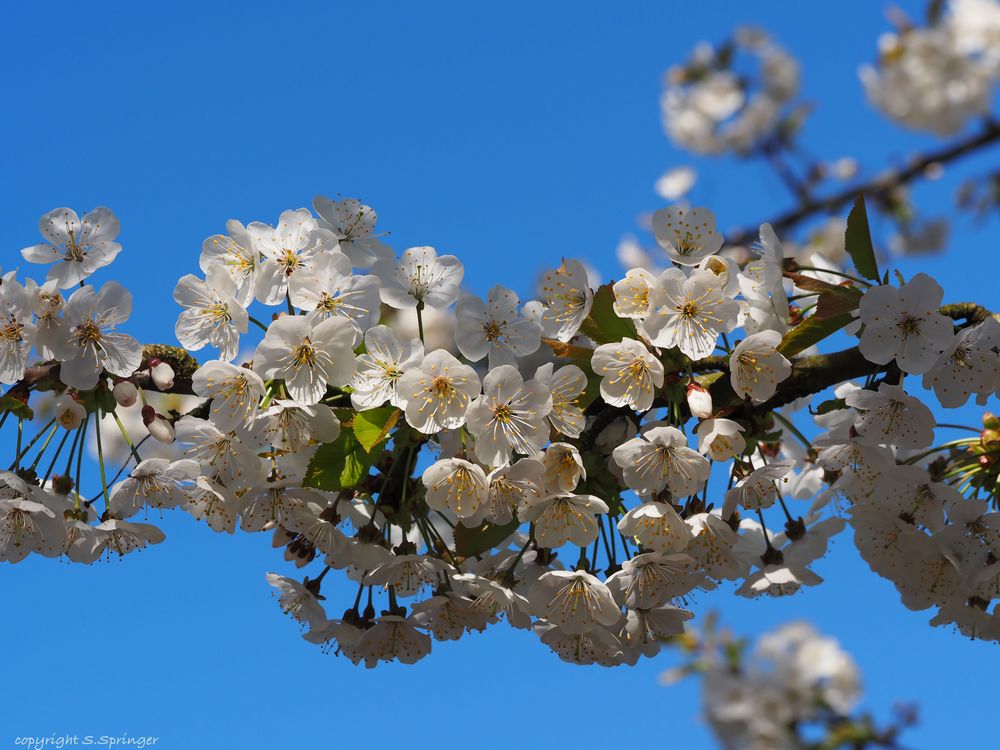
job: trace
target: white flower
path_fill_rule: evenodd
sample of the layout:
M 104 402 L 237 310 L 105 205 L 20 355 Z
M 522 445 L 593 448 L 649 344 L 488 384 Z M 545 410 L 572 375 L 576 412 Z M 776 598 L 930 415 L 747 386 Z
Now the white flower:
M 523 458 L 509 465 L 495 469 L 487 475 L 488 490 L 486 498 L 476 513 L 463 521 L 465 525 L 471 527 L 478 526 L 485 520 L 502 525 L 512 521 L 516 510 L 534 498 L 541 496 L 541 484 L 545 469 L 544 463 L 534 458 Z
M 82 390 L 89 390 L 96 387 L 102 368 L 114 376 L 129 377 L 136 371 L 142 361 L 142 347 L 133 337 L 114 331 L 115 327 L 126 320 L 131 313 L 132 296 L 117 282 L 106 282 L 98 293 L 89 284 L 74 292 L 67 302 L 59 337 L 52 342 L 53 353 L 61 361 L 60 378 L 66 385 Z
M 464 267 L 457 257 L 450 255 L 438 256 L 433 247 L 421 246 L 406 249 L 397 261 L 391 253 L 385 253 L 375 263 L 371 271 L 381 280 L 381 300 L 393 308 L 402 309 L 418 307 L 443 308 L 450 306 L 457 300 L 460 292 L 459 286 L 464 276 Z
M 592 355 L 591 364 L 595 374 L 601 375 L 600 393 L 605 402 L 613 406 L 628 406 L 638 411 L 645 411 L 651 408 L 656 390 L 663 386 L 664 370 L 662 363 L 640 342 L 626 337 L 620 343 L 605 344 L 597 347 Z
M 176 437 L 179 442 L 191 445 L 186 455 L 202 464 L 204 474 L 221 482 L 226 486 L 233 489 L 251 486 L 261 479 L 261 461 L 255 452 L 233 433 L 223 433 L 212 422 L 187 415 L 176 422 Z
M 568 634 L 580 634 L 585 632 L 605 630 L 621 621 L 622 613 L 606 585 L 593 575 L 582 571 L 550 571 L 543 574 L 529 590 L 528 599 L 535 613 Z
M 688 278 L 680 269 L 672 268 L 660 275 L 659 282 L 662 292 L 662 302 L 643 322 L 653 345 L 667 348 L 676 347 L 687 356 L 696 360 L 709 356 L 715 349 L 719 333 L 731 331 L 735 327 L 739 309 L 738 303 L 725 295 L 719 279 L 713 272 L 695 269 Z
M 377 277 L 369 275 L 356 276 L 352 274 L 351 263 L 342 252 L 326 252 L 317 257 L 310 266 L 293 275 L 289 282 L 289 294 L 292 304 L 308 313 L 306 317 L 315 323 L 329 316 L 339 316 L 350 320 L 355 326 L 359 340 L 363 332 L 376 323 L 380 314 L 379 282 Z
M 690 531 L 691 537 L 684 551 L 698 562 L 710 578 L 733 580 L 747 573 L 749 566 L 736 551 L 736 546 L 740 538 L 720 516 L 713 512 L 696 514 L 684 520 Z
M 121 245 L 113 241 L 120 230 L 119 222 L 109 209 L 101 207 L 86 214 L 81 222 L 76 212 L 68 208 L 58 208 L 42 216 L 39 222 L 40 232 L 47 242 L 22 249 L 21 253 L 25 260 L 34 263 L 56 263 L 48 271 L 47 278 L 56 282 L 59 289 L 66 289 L 76 285 L 97 270 L 111 263 L 121 250 Z
M 290 278 L 295 273 L 309 267 L 320 253 L 334 249 L 336 240 L 328 230 L 320 229 L 308 209 L 303 208 L 296 210 L 286 210 L 280 215 L 277 228 L 258 222 L 252 222 L 246 229 L 255 250 L 264 257 L 258 266 L 255 281 L 255 297 L 264 304 L 276 305 L 282 302 L 288 291 Z
M 871 445 L 889 445 L 911 449 L 926 448 L 933 441 L 936 422 L 933 413 L 918 399 L 909 395 L 900 387 L 883 382 L 877 391 L 859 389 L 848 394 L 845 398 L 846 403 L 862 412 L 854 423 L 861 442 Z
M 396 615 L 383 615 L 377 619 L 373 626 L 364 631 L 359 643 L 347 653 L 356 663 L 363 659 L 367 668 L 374 668 L 379 661 L 393 661 L 398 659 L 402 664 L 413 664 L 431 652 L 431 638 L 417 629 L 412 621 Z
M 653 608 L 635 609 L 628 610 L 623 634 L 631 646 L 642 649 L 642 653 L 649 656 L 656 655 L 669 637 L 681 635 L 685 632 L 684 623 L 695 616 L 692 612 L 668 604 Z
M 65 430 L 73 430 L 79 427 L 87 417 L 87 411 L 85 406 L 75 399 L 71 393 L 65 392 L 56 399 L 54 412 L 57 421 Z
M 600 664 L 606 666 L 614 666 L 622 663 L 622 647 L 617 637 L 604 628 L 583 633 L 571 634 L 554 625 L 537 625 L 536 630 L 542 643 L 546 644 L 558 657 L 570 663 L 581 665 Z
M 54 338 L 58 338 L 61 334 L 61 318 L 65 304 L 65 299 L 59 291 L 56 280 L 51 280 L 39 287 L 32 279 L 26 279 L 25 289 L 32 301 L 32 307 L 37 318 L 34 345 L 44 359 L 54 359 L 55 355 L 51 352 L 51 343 Z M 4 319 L 9 323 L 9 317 L 5 315 Z M 14 282 L 13 277 L 8 280 Z
M 375 231 L 377 216 L 375 210 L 352 197 L 337 201 L 317 195 L 313 201 L 313 206 L 319 218 L 319 225 L 332 232 L 337 241 L 337 246 L 350 260 L 355 268 L 370 268 L 386 249 L 385 245 L 378 240 Z
M 650 609 L 663 605 L 675 598 L 684 596 L 704 582 L 704 576 L 689 555 L 677 553 L 645 552 L 623 561 L 621 570 L 608 577 L 606 583 L 618 601 L 631 608 Z
M 258 405 L 265 395 L 265 384 L 258 374 L 244 367 L 238 367 L 227 362 L 214 360 L 206 363 L 197 369 L 192 377 L 192 388 L 195 394 L 212 400 L 210 409 L 211 419 L 221 431 L 226 432 L 251 425 L 256 415 Z
M 886 364 L 894 359 L 902 371 L 912 374 L 922 374 L 932 367 L 941 352 L 953 342 L 954 335 L 952 322 L 937 311 L 941 303 L 943 292 L 940 286 L 926 274 L 918 273 L 898 290 L 888 285 L 870 287 L 861 299 L 859 307 L 860 318 L 865 327 L 860 337 L 859 348 L 866 360 L 876 364 Z
M 766 330 L 749 336 L 734 347 L 729 360 L 731 382 L 735 393 L 742 398 L 750 397 L 754 403 L 762 403 L 773 396 L 779 383 L 786 379 L 791 373 L 791 363 L 777 350 L 782 338 L 781 334 L 773 330 Z
M 304 404 L 291 400 L 275 399 L 267 409 L 256 417 L 253 431 L 265 444 L 289 453 L 299 453 L 313 443 L 328 443 L 337 439 L 341 430 L 340 422 L 332 408 L 322 404 Z
M 492 369 L 501 365 L 514 365 L 518 358 L 535 352 L 540 347 L 541 325 L 518 312 L 519 297 L 511 290 L 497 284 L 490 291 L 486 303 L 472 295 L 462 295 L 456 307 L 457 328 L 455 336 L 455 342 L 460 352 L 471 361 L 478 361 L 489 354 L 488 367 Z
M 489 488 L 486 475 L 480 466 L 461 459 L 452 458 L 438 461 L 426 469 L 421 477 L 426 490 L 426 502 L 430 508 L 440 511 L 449 511 L 459 518 L 467 518 L 476 514 L 480 506 L 486 499 Z
M 241 505 L 239 512 L 242 531 L 257 532 L 293 523 L 297 513 L 301 511 L 310 503 L 323 504 L 324 497 L 317 491 L 299 486 L 291 481 L 281 480 L 270 482 L 255 482 L 240 499 Z
M 554 363 L 546 363 L 536 370 L 533 378 L 551 391 L 552 408 L 547 417 L 553 429 L 557 432 L 571 438 L 579 437 L 585 425 L 583 409 L 579 407 L 578 403 L 587 386 L 587 377 L 580 368 L 572 364 L 565 365 L 554 371 Z
M 549 430 L 545 418 L 552 409 L 551 395 L 544 385 L 535 380 L 525 381 L 513 365 L 503 365 L 489 371 L 482 382 L 483 392 L 470 406 L 467 417 L 468 429 L 476 439 L 475 452 L 479 460 L 491 466 L 503 466 L 509 463 L 512 453 L 531 454 L 540 450 L 549 439 Z
M 292 579 L 273 573 L 266 573 L 266 581 L 280 592 L 279 603 L 283 612 L 299 622 L 312 628 L 321 628 L 326 624 L 327 620 L 326 614 L 312 592 L 301 583 Z
M 342 318 L 329 318 L 314 325 L 303 316 L 285 315 L 271 323 L 263 340 L 258 346 L 254 358 L 255 369 L 265 378 L 282 378 L 290 396 L 297 401 L 308 404 L 318 403 L 325 396 L 327 385 L 342 386 L 349 383 L 355 372 L 356 360 L 352 350 L 355 330 L 351 322 Z
M 239 304 L 246 306 L 253 300 L 256 274 L 260 254 L 255 248 L 247 231 L 239 221 L 230 219 L 227 223 L 227 235 L 213 235 L 203 242 L 199 263 L 200 270 L 207 276 L 212 268 L 220 268 L 229 276 L 234 286 L 233 295 Z
M 49 557 L 58 556 L 63 549 L 66 536 L 66 526 L 63 518 L 39 500 L 45 497 L 37 494 L 19 477 L 10 472 L 0 472 L 0 561 L 20 562 L 32 551 Z
M 769 565 L 754 572 L 736 591 L 737 595 L 754 598 L 764 594 L 775 597 L 792 595 L 798 592 L 802 586 L 814 586 L 822 582 L 822 578 L 804 566 L 780 565 Z
M 540 457 L 544 468 L 543 489 L 548 493 L 571 492 L 576 488 L 581 478 L 586 479 L 586 473 L 580 453 L 574 445 L 562 442 L 555 442 L 550 445 Z
M 397 390 L 406 403 L 405 416 L 408 424 L 426 434 L 433 434 L 445 429 L 456 429 L 464 424 L 471 399 L 480 394 L 480 379 L 472 368 L 459 362 L 455 357 L 445 350 L 435 350 L 426 356 L 420 366 L 407 371 L 398 379 Z
M 743 297 L 740 323 L 749 335 L 765 330 L 773 330 L 783 335 L 789 328 L 789 305 L 784 286 L 783 269 L 784 252 L 781 243 L 770 224 L 765 223 L 760 226 L 760 254 L 757 258 L 751 259 L 737 275 L 737 285 Z M 831 283 L 837 284 L 839 277 L 832 277 Z M 841 227 L 841 245 L 843 232 Z
M 542 326 L 551 326 L 555 338 L 562 342 L 568 342 L 575 336 L 583 322 L 589 314 L 593 303 L 593 293 L 590 287 L 587 272 L 581 263 L 573 259 L 564 259 L 560 267 L 546 272 L 543 276 L 540 285 L 542 297 L 540 301 L 543 307 Z
M 652 272 L 643 268 L 633 268 L 627 271 L 624 278 L 614 283 L 612 288 L 614 297 L 613 309 L 617 316 L 624 318 L 640 319 L 648 316 L 657 300 L 658 285 L 657 278 Z
M 545 548 L 557 548 L 569 542 L 579 546 L 586 546 L 598 537 L 598 524 L 595 514 L 608 512 L 607 504 L 595 496 L 566 493 L 539 498 L 529 499 L 519 512 L 519 520 L 535 523 L 535 540 L 538 546 Z
M 111 513 L 117 518 L 126 518 L 136 514 L 143 507 L 163 509 L 177 507 L 189 498 L 182 482 L 194 479 L 199 473 L 199 467 L 196 461 L 185 459 L 173 462 L 160 458 L 145 459 L 135 467 L 128 478 L 112 487 L 110 494 Z
M 413 604 L 414 622 L 430 631 L 436 640 L 457 640 L 467 631 L 475 630 L 480 631 L 484 630 L 491 618 L 467 598 L 453 591 L 447 591 Z
M 24 376 L 27 360 L 35 339 L 36 327 L 32 320 L 33 305 L 26 289 L 10 276 L 0 283 L 0 383 L 13 384 Z
M 442 572 L 448 569 L 448 564 L 442 560 L 424 555 L 407 554 L 403 555 L 395 555 L 374 567 L 363 579 L 365 585 L 375 585 L 394 588 L 396 596 L 403 597 L 415 596 L 424 585 L 434 583 Z
M 742 479 L 730 490 L 726 493 L 721 515 L 723 519 L 728 519 L 738 506 L 751 510 L 768 508 L 773 504 L 778 492 L 776 483 L 787 475 L 793 466 L 789 463 L 776 462 L 758 468 Z
M 698 451 L 716 461 L 725 461 L 743 452 L 746 447 L 746 441 L 742 434 L 744 428 L 732 420 L 721 418 L 703 420 L 697 427 L 698 442 Z
M 697 174 L 691 167 L 683 166 L 670 169 L 658 178 L 654 186 L 655 191 L 662 199 L 670 201 L 680 199 L 691 190 L 697 180 Z
M 695 266 L 704 258 L 719 252 L 723 243 L 723 237 L 716 229 L 716 219 L 713 213 L 705 208 L 686 209 L 678 205 L 657 210 L 652 217 L 652 228 L 657 241 L 666 252 L 670 260 L 685 266 Z
M 203 476 L 198 476 L 195 481 L 195 485 L 187 488 L 185 502 L 180 506 L 197 521 L 204 520 L 209 527 L 215 532 L 234 534 L 236 526 L 238 502 L 235 497 L 220 485 Z
M 175 333 L 182 346 L 191 350 L 199 350 L 209 343 L 219 349 L 221 359 L 228 362 L 237 356 L 239 349 L 239 336 L 247 332 L 249 319 L 246 309 L 235 299 L 236 285 L 222 266 L 216 265 L 209 268 L 205 281 L 192 274 L 181 277 L 174 290 L 174 301 L 185 308 L 179 315 L 175 327 Z
M 642 546 L 655 551 L 672 552 L 681 550 L 687 546 L 692 535 L 688 526 L 670 504 L 661 502 L 646 502 L 627 512 L 618 523 L 618 529 L 625 536 L 637 539 Z
M 96 558 L 101 556 L 106 552 L 110 556 L 112 552 L 116 553 L 121 557 L 127 554 L 144 549 L 151 544 L 159 544 L 165 540 L 165 535 L 160 529 L 153 525 L 144 523 L 137 523 L 115 519 L 110 519 L 95 527 L 98 532 L 105 532 L 95 537 L 95 548 L 89 553 Z
M 614 449 L 612 456 L 616 464 L 622 468 L 626 484 L 640 495 L 648 495 L 668 488 L 675 499 L 696 493 L 707 481 L 711 469 L 708 460 L 688 446 L 686 436 L 679 430 L 670 426 L 647 429 L 641 436 L 631 439 Z
M 964 404 L 971 393 L 977 393 L 979 404 L 985 404 L 989 394 L 995 390 L 1000 382 L 1000 322 L 991 317 L 979 324 L 961 330 L 923 377 L 923 388 L 933 388 L 942 406 L 949 408 L 956 408 Z
M 405 344 L 401 343 L 392 329 L 380 324 L 367 330 L 364 339 L 366 352 L 358 356 L 356 373 L 351 383 L 352 388 L 351 401 L 355 409 L 362 410 L 378 407 L 387 401 L 394 406 L 405 409 L 406 400 L 398 391 L 398 381 L 404 373 L 420 366 L 424 358 L 424 347 L 418 338 Z

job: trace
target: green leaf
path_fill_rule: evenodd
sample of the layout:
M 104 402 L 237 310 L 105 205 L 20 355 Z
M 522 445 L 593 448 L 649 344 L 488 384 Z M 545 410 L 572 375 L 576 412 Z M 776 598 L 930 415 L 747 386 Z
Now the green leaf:
M 477 527 L 467 527 L 461 524 L 457 524 L 454 529 L 455 550 L 460 557 L 472 557 L 483 553 L 501 544 L 513 534 L 521 523 L 515 519 L 506 524 L 497 525 L 486 522 Z
M 850 255 L 858 272 L 865 278 L 878 283 L 880 279 L 874 252 L 866 209 L 863 196 L 859 194 L 848 217 L 845 238 L 845 249 Z
M 31 420 L 34 416 L 33 412 L 26 402 L 22 401 L 9 393 L 0 396 L 0 412 L 12 412 L 15 416 L 25 420 Z
M 304 484 L 308 486 L 327 491 L 335 491 L 354 487 L 367 475 L 376 458 L 380 455 L 379 450 L 371 453 L 365 450 L 353 430 L 342 430 L 337 440 L 320 446 L 309 463 Z
M 852 312 L 859 307 L 862 293 L 852 287 L 843 287 L 835 286 L 829 290 L 822 293 L 818 296 L 814 317 L 821 319 L 831 318 L 838 315 Z
M 826 318 L 820 318 L 813 316 L 806 319 L 786 334 L 778 348 L 779 352 L 787 357 L 793 356 L 824 339 L 852 322 L 854 318 L 849 312 Z
M 353 420 L 353 431 L 362 447 L 369 452 L 378 444 L 385 440 L 390 432 L 397 423 L 400 416 L 400 410 L 394 407 L 381 407 L 355 413 Z
M 601 286 L 594 295 L 593 303 L 590 313 L 581 326 L 581 331 L 598 344 L 602 344 L 619 342 L 624 338 L 637 338 L 636 327 L 631 319 L 621 318 L 614 312 L 614 294 L 610 283 Z

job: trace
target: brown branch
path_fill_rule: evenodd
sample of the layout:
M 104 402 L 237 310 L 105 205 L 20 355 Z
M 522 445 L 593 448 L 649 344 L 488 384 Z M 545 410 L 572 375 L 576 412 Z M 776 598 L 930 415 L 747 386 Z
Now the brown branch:
M 979 132 L 942 148 L 913 157 L 905 167 L 888 171 L 866 183 L 852 185 L 828 196 L 819 198 L 804 198 L 798 206 L 774 217 L 769 221 L 776 233 L 780 236 L 803 221 L 817 214 L 832 214 L 841 210 L 854 201 L 859 192 L 878 202 L 884 202 L 891 192 L 921 176 L 931 165 L 949 163 L 1000 141 L 1000 123 L 988 119 Z M 727 240 L 732 245 L 748 244 L 755 240 L 759 231 L 759 226 L 742 228 L 729 233 Z

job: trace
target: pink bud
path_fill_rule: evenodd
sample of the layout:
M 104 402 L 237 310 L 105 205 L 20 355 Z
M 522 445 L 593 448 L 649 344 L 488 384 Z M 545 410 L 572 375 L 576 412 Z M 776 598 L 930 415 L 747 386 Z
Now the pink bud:
M 131 407 L 136 403 L 138 396 L 138 391 L 136 387 L 132 382 L 123 380 L 115 385 L 112 390 L 113 395 L 117 404 L 122 407 Z
M 692 415 L 699 419 L 706 419 L 711 418 L 713 411 L 713 406 L 712 397 L 706 389 L 697 383 L 690 383 L 687 387 L 686 397 L 688 406 Z
M 158 389 L 162 390 L 166 390 L 172 387 L 174 383 L 174 371 L 168 363 L 161 361 L 151 367 L 150 372 L 151 378 Z
M 146 404 L 142 409 L 142 413 L 143 421 L 151 436 L 158 441 L 167 444 L 174 442 L 174 430 L 171 424 L 166 418 L 155 411 L 152 406 Z

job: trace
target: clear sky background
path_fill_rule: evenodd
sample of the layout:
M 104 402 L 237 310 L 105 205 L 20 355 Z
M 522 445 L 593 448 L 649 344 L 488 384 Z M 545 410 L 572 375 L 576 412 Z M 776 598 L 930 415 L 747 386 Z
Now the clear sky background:
M 888 27 L 878 0 L 855 0 L 833 4 L 796 2 L 498 3 L 135 4 L 21 3 L 8 6 L 0 30 L 0 60 L 7 75 L 0 129 L 0 266 L 23 266 L 17 250 L 36 241 L 36 218 L 53 207 L 110 205 L 121 220 L 124 250 L 108 275 L 125 283 L 138 299 L 129 329 L 146 341 L 171 341 L 176 310 L 170 295 L 178 276 L 196 271 L 201 241 L 233 218 L 274 222 L 281 210 L 307 205 L 315 194 L 358 196 L 375 208 L 394 248 L 428 243 L 464 259 L 467 288 L 480 294 L 499 281 L 527 294 L 539 269 L 569 255 L 586 258 L 608 278 L 619 271 L 613 248 L 641 212 L 660 207 L 651 185 L 666 168 L 692 161 L 671 148 L 659 126 L 660 75 L 702 39 L 718 39 L 738 23 L 759 22 L 803 62 L 805 95 L 818 105 L 805 137 L 813 151 L 881 166 L 936 141 L 897 130 L 867 108 L 855 70 L 874 55 L 877 35 Z M 157 735 L 162 749 L 405 746 L 424 748 L 455 741 L 477 747 L 715 746 L 700 721 L 695 683 L 661 689 L 655 677 L 672 663 L 669 654 L 628 669 L 578 668 L 558 662 L 534 636 L 501 625 L 455 644 L 435 644 L 433 655 L 416 666 L 363 670 L 305 643 L 271 597 L 263 573 L 290 570 L 265 535 L 220 537 L 176 512 L 165 523 L 169 543 L 123 560 L 83 567 L 36 558 L 0 569 L 0 629 L 6 672 L 0 683 L 0 750 L 20 735 L 57 733 Z M 698 613 L 718 608 L 726 624 L 751 636 L 792 618 L 807 618 L 842 641 L 863 668 L 867 705 L 884 717 L 895 700 L 919 702 L 923 721 L 907 744 L 921 748 L 985 746 L 994 702 L 988 679 L 1000 666 L 1000 648 L 925 625 L 930 614 L 905 611 L 889 583 L 869 573 L 845 534 L 817 569 L 827 583 L 789 600 L 739 601 L 729 585 L 693 603 Z M 693 198 L 715 210 L 723 227 L 761 220 L 786 206 L 788 198 L 773 174 L 725 159 L 697 162 L 701 180 Z M 997 308 L 997 223 L 979 229 L 963 222 L 945 256 L 903 264 L 904 273 L 923 269 L 943 282 L 947 301 L 976 300 Z M 923 205 L 948 200 L 941 184 L 920 188 Z

